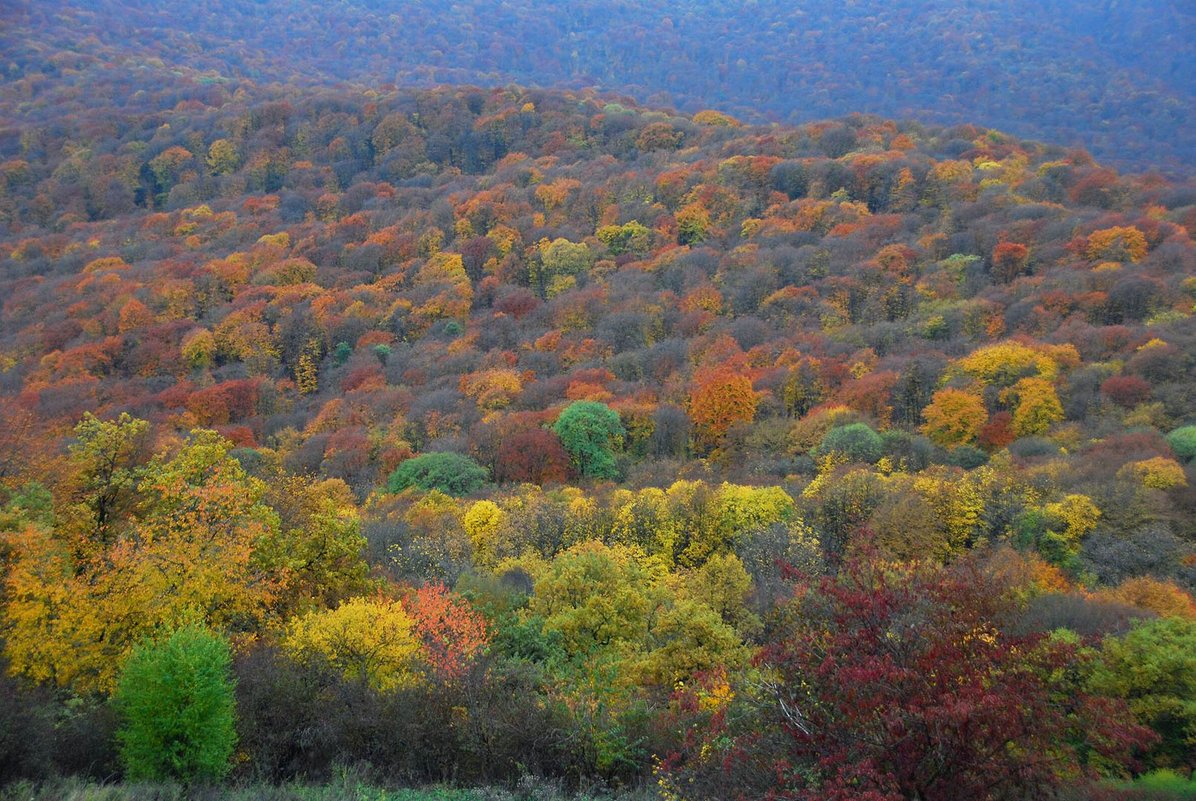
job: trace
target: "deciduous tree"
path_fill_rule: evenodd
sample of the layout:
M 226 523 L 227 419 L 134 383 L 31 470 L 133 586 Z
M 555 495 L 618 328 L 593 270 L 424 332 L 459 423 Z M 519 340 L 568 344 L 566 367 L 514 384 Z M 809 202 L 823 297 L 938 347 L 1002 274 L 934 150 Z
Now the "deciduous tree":
M 932 440 L 942 446 L 949 447 L 974 443 L 988 420 L 988 413 L 981 396 L 962 390 L 947 388 L 934 393 L 929 404 L 923 411 L 925 422 L 921 430 Z
M 569 452 L 573 465 L 581 476 L 596 478 L 614 478 L 617 473 L 615 454 L 621 447 L 626 432 L 617 413 L 604 404 L 596 401 L 575 401 L 562 412 L 552 427 L 565 450 Z
M 228 643 L 221 637 L 198 626 L 190 625 L 177 629 L 156 641 L 147 641 L 133 650 L 122 669 L 114 701 L 124 723 L 118 733 L 120 753 L 127 777 L 134 781 L 180 780 L 186 782 L 219 780 L 228 774 L 236 741 L 234 685 L 231 675 L 231 658 Z

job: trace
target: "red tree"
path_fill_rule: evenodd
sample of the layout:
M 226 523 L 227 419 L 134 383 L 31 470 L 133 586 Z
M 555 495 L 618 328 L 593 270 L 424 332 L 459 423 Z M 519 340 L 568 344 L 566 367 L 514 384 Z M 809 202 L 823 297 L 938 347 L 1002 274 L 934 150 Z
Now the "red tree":
M 1025 271 L 1028 262 L 1029 250 L 1025 245 L 1013 242 L 1001 242 L 994 249 L 992 255 L 993 274 L 1003 283 L 1009 283 Z
M 1151 393 L 1151 384 L 1138 376 L 1128 375 L 1117 375 L 1106 379 L 1101 385 L 1101 393 L 1115 403 L 1126 408 L 1131 408 L 1143 402 L 1149 398 Z
M 569 455 L 554 432 L 543 429 L 529 429 L 514 434 L 503 440 L 496 453 L 495 478 L 498 482 L 528 483 L 541 485 L 563 483 L 570 477 L 570 462 Z
M 964 798 L 982 801 L 1042 797 L 1066 782 L 1086 778 L 1088 757 L 1094 752 L 1115 763 L 1128 763 L 1133 751 L 1149 743 L 1153 734 L 1133 722 L 1124 704 L 1085 694 L 1071 670 L 1083 657 L 1072 645 L 1040 637 L 1012 638 L 999 629 L 1009 594 L 969 564 L 942 571 L 848 562 L 842 572 L 798 593 L 788 627 L 756 659 L 777 677 L 769 698 L 733 747 L 725 747 L 730 713 L 713 715 L 714 728 L 692 752 L 699 770 L 714 757 L 735 777 L 726 784 L 740 794 L 825 801 L 951 801 Z M 692 768 L 676 755 L 667 765 L 676 775 Z
M 422 643 L 421 656 L 435 676 L 447 680 L 456 680 L 464 675 L 473 660 L 481 655 L 490 642 L 485 617 L 465 600 L 438 584 L 428 584 L 409 594 L 404 600 L 404 607 L 413 620 L 415 631 Z
M 1007 446 L 1017 438 L 1012 428 L 1012 414 L 1006 411 L 1000 411 L 992 415 L 987 424 L 981 429 L 977 439 L 977 444 L 982 448 L 989 451 L 997 451 Z

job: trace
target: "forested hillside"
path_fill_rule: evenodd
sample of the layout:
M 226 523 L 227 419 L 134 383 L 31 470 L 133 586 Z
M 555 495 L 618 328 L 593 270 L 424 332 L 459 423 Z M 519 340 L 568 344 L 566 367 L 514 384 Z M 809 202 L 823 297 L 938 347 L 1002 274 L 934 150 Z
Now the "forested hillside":
M 1184 172 L 1196 164 L 1196 57 L 1196 10 L 1185 0 L 1090 1 L 1084 0 L 896 0 L 843 3 L 824 0 L 709 0 L 680 4 L 658 0 L 579 0 L 574 2 L 469 0 L 447 5 L 426 0 L 346 0 L 335 2 L 221 0 L 203 4 L 173 0 L 76 0 L 58 3 L 11 2 L 4 11 L 5 77 L 33 94 L 59 78 L 45 60 L 47 49 L 76 51 L 83 63 L 57 65 L 69 69 L 117 68 L 124 74 L 148 60 L 207 73 L 211 80 L 241 79 L 326 84 L 344 81 L 427 85 L 441 83 L 598 87 L 692 112 L 713 107 L 748 119 L 805 122 L 859 111 L 944 124 L 978 124 L 1061 144 L 1084 146 L 1108 164 Z
M 0 556 L 5 673 L 0 689 L 0 779 L 67 774 L 133 778 L 321 780 L 355 764 L 381 782 L 514 782 L 529 774 L 575 786 L 656 784 L 663 798 L 1004 799 L 1087 792 L 1088 782 L 1192 767 L 1196 638 L 1196 317 L 1196 187 L 1151 176 L 1120 175 L 1079 150 L 1029 143 L 985 127 L 916 125 L 862 115 L 798 126 L 750 126 L 720 112 L 672 114 L 589 92 L 454 87 L 429 90 L 267 84 L 76 52 L 43 52 L 40 79 L 11 52 L 0 151 Z M 155 739 L 178 664 L 211 682 L 210 721 L 163 747 Z

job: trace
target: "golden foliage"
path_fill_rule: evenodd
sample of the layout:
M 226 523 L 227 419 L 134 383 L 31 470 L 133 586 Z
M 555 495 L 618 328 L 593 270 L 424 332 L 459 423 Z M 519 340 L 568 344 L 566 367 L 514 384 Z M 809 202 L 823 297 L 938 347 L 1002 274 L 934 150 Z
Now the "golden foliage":
M 1137 262 L 1144 258 L 1149 247 L 1142 231 L 1132 226 L 1118 226 L 1096 231 L 1089 235 L 1086 242 L 1085 252 L 1088 258 L 1094 262 L 1105 261 Z
M 384 692 L 407 686 L 416 679 L 415 662 L 419 647 L 411 618 L 399 602 L 381 598 L 357 598 L 345 602 L 333 610 L 313 611 L 293 621 L 285 638 L 286 649 L 303 661 L 322 660 L 339 670 L 346 676 Z
M 1117 587 L 1101 594 L 1113 599 L 1157 614 L 1164 617 L 1177 617 L 1196 618 L 1196 603 L 1191 594 L 1178 587 L 1174 582 L 1143 576 L 1125 580 Z
M 1176 461 L 1167 457 L 1157 456 L 1149 459 L 1128 463 L 1118 470 L 1117 474 L 1118 478 L 1131 480 L 1146 488 L 1164 490 L 1187 486 L 1187 479 L 1183 467 Z
M 945 447 L 950 447 L 974 443 L 989 418 L 983 399 L 977 394 L 947 387 L 934 393 L 930 403 L 922 410 L 925 421 L 921 431 L 933 441 Z

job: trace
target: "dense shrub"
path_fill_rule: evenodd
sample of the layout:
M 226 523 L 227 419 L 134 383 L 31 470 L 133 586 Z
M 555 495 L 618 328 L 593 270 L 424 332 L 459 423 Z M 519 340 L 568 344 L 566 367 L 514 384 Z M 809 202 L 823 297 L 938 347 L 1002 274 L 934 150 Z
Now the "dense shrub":
M 865 423 L 852 423 L 847 425 L 831 429 L 825 436 L 818 448 L 818 455 L 839 454 L 854 462 L 874 463 L 882 456 L 884 445 L 881 436 Z
M 453 452 L 434 452 L 419 455 L 406 460 L 390 475 L 387 485 L 390 492 L 397 493 L 412 487 L 428 490 L 437 490 L 453 496 L 462 496 L 475 492 L 484 485 L 489 476 L 488 471 L 469 457 Z
M 459 682 L 430 682 L 384 693 L 319 664 L 298 664 L 271 647 L 256 647 L 237 658 L 238 729 L 242 749 L 251 756 L 244 767 L 248 777 L 273 782 L 298 780 L 325 781 L 335 776 L 339 767 L 355 766 L 376 780 L 391 783 L 461 782 L 466 783 L 514 782 L 524 775 L 561 776 L 568 765 L 567 747 L 573 735 L 559 709 L 543 703 L 543 676 L 534 664 L 491 657 L 472 666 Z
M 157 642 L 145 642 L 132 652 L 122 670 L 114 700 L 123 722 L 118 734 L 121 759 L 129 778 L 137 780 L 179 779 L 184 781 L 220 779 L 231 769 L 230 760 L 236 741 L 233 685 L 230 675 L 231 658 L 228 644 L 221 637 L 197 626 L 183 626 Z
M 1176 455 L 1181 461 L 1188 462 L 1196 460 L 1196 424 L 1176 429 L 1167 435 L 1166 440 Z

